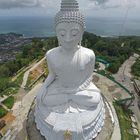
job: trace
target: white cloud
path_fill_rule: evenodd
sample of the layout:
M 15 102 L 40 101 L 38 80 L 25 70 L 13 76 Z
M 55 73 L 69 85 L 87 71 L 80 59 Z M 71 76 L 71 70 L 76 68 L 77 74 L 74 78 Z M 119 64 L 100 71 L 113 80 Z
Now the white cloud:
M 110 0 L 88 0 L 95 3 L 95 5 L 100 5 L 104 4 Z
M 96 8 L 97 9 L 101 8 L 105 9 L 112 8 L 127 7 L 131 8 L 137 6 L 135 5 L 140 4 L 140 0 L 88 0 L 92 2 L 88 5 L 91 5 L 89 6 L 91 9 Z
M 0 0 L 0 8 L 3 9 L 16 8 L 21 7 L 19 8 L 24 7 L 49 7 L 54 8 L 59 5 L 61 0 Z M 95 8 L 95 7 L 98 8 L 117 8 L 122 6 L 126 6 L 133 7 L 139 2 L 140 5 L 140 0 L 88 0 L 89 1 L 91 2 L 87 2 L 87 0 L 81 0 L 79 0 L 79 3 L 83 3 L 83 6 L 88 5 L 86 6 L 90 5 L 92 5 L 88 7 Z
M 5 9 L 18 8 L 33 7 L 46 7 L 51 6 L 51 7 L 55 5 L 55 3 L 58 3 L 58 0 L 0 0 L 0 9 Z
M 36 6 L 38 2 L 38 0 L 0 0 L 0 8 L 3 9 L 7 9 L 21 7 L 27 7 Z

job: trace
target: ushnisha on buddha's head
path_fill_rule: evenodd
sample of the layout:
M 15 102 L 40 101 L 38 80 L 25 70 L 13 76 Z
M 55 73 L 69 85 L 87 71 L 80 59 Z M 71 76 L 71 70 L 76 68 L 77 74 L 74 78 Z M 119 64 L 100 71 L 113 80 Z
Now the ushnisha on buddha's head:
M 69 1 L 67 0 L 62 0 L 61 7 L 60 11 L 56 14 L 55 21 L 55 28 L 59 44 L 62 48 L 67 49 L 71 49 L 78 46 L 78 44 L 81 44 L 82 38 L 85 28 L 85 23 L 84 16 L 80 13 L 78 3 L 74 0 Z

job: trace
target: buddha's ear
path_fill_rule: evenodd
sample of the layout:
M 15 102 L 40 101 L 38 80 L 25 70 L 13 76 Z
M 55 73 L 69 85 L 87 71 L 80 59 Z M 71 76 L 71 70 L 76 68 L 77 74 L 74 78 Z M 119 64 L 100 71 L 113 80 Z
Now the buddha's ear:
M 80 40 L 78 44 L 79 44 L 80 47 L 82 43 L 82 40 L 83 36 L 81 36 Z
M 81 45 L 81 44 L 83 37 L 84 31 L 82 31 L 81 34 L 79 42 L 80 47 Z

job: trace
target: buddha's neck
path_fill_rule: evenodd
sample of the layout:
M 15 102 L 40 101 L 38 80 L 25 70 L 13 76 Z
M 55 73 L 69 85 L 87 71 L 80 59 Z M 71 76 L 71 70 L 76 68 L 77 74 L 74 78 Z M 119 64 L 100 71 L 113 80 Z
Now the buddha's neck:
M 68 54 L 73 54 L 81 47 L 78 45 L 74 47 L 66 48 L 61 46 L 61 49 L 63 53 Z

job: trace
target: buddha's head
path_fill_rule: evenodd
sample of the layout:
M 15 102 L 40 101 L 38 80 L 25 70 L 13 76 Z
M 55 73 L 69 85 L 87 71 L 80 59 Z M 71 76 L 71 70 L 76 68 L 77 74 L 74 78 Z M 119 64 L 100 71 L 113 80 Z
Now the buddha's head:
M 61 7 L 61 9 L 57 14 L 55 18 L 55 28 L 59 44 L 63 47 L 68 49 L 79 45 L 77 44 L 80 44 L 85 28 L 85 23 L 84 16 L 80 13 L 78 3 L 77 4 L 76 0 L 62 0 Z

